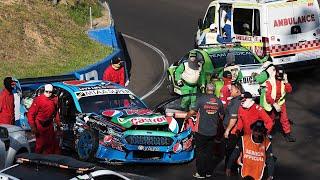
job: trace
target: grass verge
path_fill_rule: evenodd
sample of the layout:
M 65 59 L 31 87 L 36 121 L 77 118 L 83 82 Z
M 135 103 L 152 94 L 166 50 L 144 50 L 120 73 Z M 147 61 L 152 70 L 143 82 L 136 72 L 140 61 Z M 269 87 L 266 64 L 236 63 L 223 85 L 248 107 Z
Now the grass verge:
M 77 5 L 63 5 L 53 6 L 48 0 L 35 0 L 21 1 L 5 0 L 0 3 L 0 83 L 5 76 L 14 76 L 18 78 L 46 76 L 53 75 L 57 75 L 73 71 L 94 63 L 105 57 L 112 52 L 111 48 L 102 45 L 88 38 L 86 31 L 88 28 L 89 6 L 93 7 L 93 15 L 97 17 L 101 16 L 101 9 L 95 1 L 84 1 Z

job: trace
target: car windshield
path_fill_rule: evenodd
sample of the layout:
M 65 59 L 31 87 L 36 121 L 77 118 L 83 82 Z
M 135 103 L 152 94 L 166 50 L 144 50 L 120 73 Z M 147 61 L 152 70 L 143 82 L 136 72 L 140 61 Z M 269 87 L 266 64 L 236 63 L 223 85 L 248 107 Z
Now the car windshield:
M 96 113 L 100 113 L 107 109 L 113 109 L 134 108 L 146 108 L 142 101 L 141 101 L 135 96 L 131 94 L 116 94 L 118 95 L 112 94 L 106 94 L 104 95 L 90 96 L 79 98 L 79 103 L 81 107 L 83 113 L 90 113 L 94 112 Z
M 259 62 L 255 57 L 250 51 L 233 51 L 233 52 L 235 56 L 235 64 L 243 65 L 252 64 L 259 64 Z M 209 55 L 213 65 L 215 68 L 224 67 L 226 63 L 226 57 L 228 53 L 229 52 L 216 52 L 209 54 Z

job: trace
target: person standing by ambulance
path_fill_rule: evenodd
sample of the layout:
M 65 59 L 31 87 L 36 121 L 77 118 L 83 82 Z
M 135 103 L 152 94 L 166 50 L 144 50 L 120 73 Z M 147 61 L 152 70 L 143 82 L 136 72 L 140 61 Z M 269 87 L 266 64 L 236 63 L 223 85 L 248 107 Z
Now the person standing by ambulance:
M 35 152 L 42 154 L 59 154 L 60 152 L 59 146 L 57 141 L 53 123 L 55 121 L 59 132 L 61 126 L 59 114 L 57 105 L 58 101 L 57 97 L 53 96 L 52 91 L 53 93 L 53 86 L 50 84 L 46 84 L 44 87 L 44 93 L 36 97 L 33 102 L 27 114 L 28 120 L 32 131 L 36 137 L 36 141 Z
M 4 82 L 4 89 L 1 91 L 0 96 L 0 124 L 9 124 L 14 125 L 14 117 L 15 119 L 14 112 L 14 98 L 13 91 L 16 84 L 12 77 L 6 77 L 3 82 Z
M 195 105 L 196 101 L 196 97 L 195 93 L 199 92 L 198 91 L 198 85 L 200 85 L 200 91 L 204 90 L 205 84 L 205 75 L 202 71 L 202 68 L 203 62 L 199 61 L 197 57 L 197 52 L 193 50 L 190 52 L 188 60 L 185 62 L 180 64 L 177 68 L 175 72 L 175 80 L 177 81 L 177 85 L 182 88 L 181 89 L 181 95 L 187 95 L 183 97 L 181 101 L 181 108 L 186 111 L 188 111 Z
M 224 137 L 226 140 L 226 152 L 225 165 L 226 165 L 234 149 L 235 148 L 239 138 L 238 134 L 236 132 L 236 125 L 238 118 L 238 111 L 241 104 L 241 99 L 242 99 L 241 95 L 244 91 L 241 84 L 239 83 L 233 83 L 231 86 L 231 96 L 232 98 L 229 104 L 226 109 L 223 123 L 225 128 Z M 234 164 L 231 168 L 233 174 L 237 174 L 237 166 L 234 162 Z
M 241 137 L 241 139 L 232 154 L 228 162 L 226 170 L 226 175 L 229 176 L 231 175 L 231 167 L 234 161 L 238 158 L 238 164 L 242 166 L 240 175 L 241 174 L 242 178 L 248 177 L 252 177 L 252 179 L 257 180 L 262 179 L 264 173 L 265 165 L 267 170 L 267 180 L 273 180 L 274 166 L 275 162 L 272 150 L 272 146 L 271 142 L 266 135 L 267 129 L 266 129 L 262 120 L 258 120 L 250 126 L 251 132 Z
M 259 119 L 263 120 L 268 131 L 269 135 L 271 131 L 273 126 L 273 121 L 263 108 L 255 103 L 252 96 L 250 92 L 246 92 L 244 93 L 243 94 L 243 99 L 240 107 L 238 113 L 237 130 L 239 131 L 243 131 L 244 135 L 249 134 L 250 134 L 251 130 L 250 129 L 250 125 L 257 121 Z
M 224 77 L 223 76 L 223 72 L 228 71 L 230 71 L 232 76 L 232 82 L 240 82 L 242 80 L 243 76 L 243 75 L 238 64 L 235 63 L 235 56 L 233 52 L 228 52 L 227 56 L 226 57 L 226 63 L 223 69 L 219 75 L 220 78 Z
M 232 75 L 230 71 L 224 71 L 223 74 L 223 82 L 224 82 L 223 86 L 220 91 L 220 98 L 223 104 L 224 108 L 226 108 L 230 101 L 232 99 L 230 90 L 231 90 Z
M 287 93 L 291 93 L 292 89 L 292 85 L 288 82 L 287 75 L 284 71 L 283 67 L 281 66 L 277 66 L 276 69 L 276 73 L 275 77 L 271 78 L 269 78 L 266 82 L 266 95 L 265 97 L 266 99 L 263 104 L 262 104 L 264 108 L 270 115 L 273 120 L 275 120 L 276 113 L 280 115 L 280 122 L 282 126 L 282 128 L 284 132 L 286 141 L 290 142 L 294 142 L 296 141 L 295 137 L 291 134 L 291 126 L 288 118 L 285 100 L 286 96 Z
M 219 98 L 214 95 L 214 86 L 211 84 L 206 84 L 206 94 L 202 94 L 198 97 L 196 102 L 196 106 L 192 107 L 185 118 L 185 121 L 188 121 L 189 118 L 198 113 L 196 128 L 195 140 L 196 148 L 195 146 L 196 158 L 196 166 L 197 172 L 192 176 L 200 179 L 208 177 L 207 178 L 212 176 L 213 170 L 214 164 L 213 166 L 214 147 L 215 137 L 217 134 L 218 124 L 222 119 L 224 112 L 222 103 Z

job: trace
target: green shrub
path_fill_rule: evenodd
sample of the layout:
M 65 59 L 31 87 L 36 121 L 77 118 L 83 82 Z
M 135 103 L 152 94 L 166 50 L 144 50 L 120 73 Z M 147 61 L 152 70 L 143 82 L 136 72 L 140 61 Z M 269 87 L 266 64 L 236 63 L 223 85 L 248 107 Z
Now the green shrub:
M 97 3 L 86 3 L 82 2 L 69 7 L 68 6 L 68 10 L 67 10 L 70 16 L 77 24 L 82 25 L 89 23 L 90 15 L 90 6 L 92 9 L 92 17 L 94 18 L 101 17 L 102 15 L 102 7 Z

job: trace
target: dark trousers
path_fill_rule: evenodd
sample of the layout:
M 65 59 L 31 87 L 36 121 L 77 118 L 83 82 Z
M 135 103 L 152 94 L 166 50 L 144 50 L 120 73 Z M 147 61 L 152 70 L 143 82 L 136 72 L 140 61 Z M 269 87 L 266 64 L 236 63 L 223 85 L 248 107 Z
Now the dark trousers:
M 196 155 L 196 168 L 199 175 L 204 176 L 207 174 L 213 174 L 213 170 L 214 166 L 213 162 L 214 150 L 214 142 L 215 136 L 207 136 L 196 133 L 195 136 L 196 149 L 195 147 Z
M 225 166 L 226 169 L 226 166 L 230 158 L 232 153 L 236 146 L 239 139 L 239 137 L 237 135 L 233 134 L 229 134 L 228 139 L 226 139 L 226 151 Z M 236 161 L 232 164 L 231 170 L 233 173 L 237 173 L 237 169 L 238 165 L 237 165 Z

